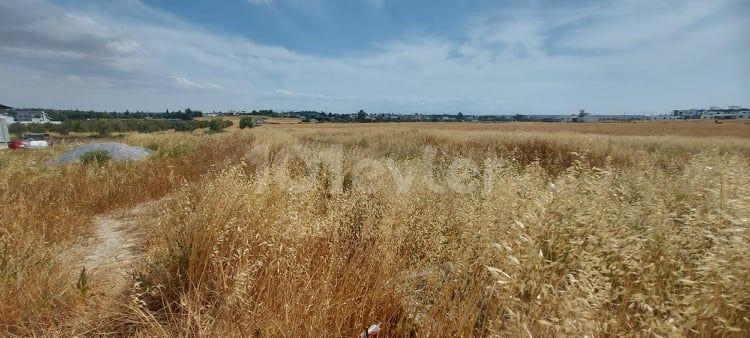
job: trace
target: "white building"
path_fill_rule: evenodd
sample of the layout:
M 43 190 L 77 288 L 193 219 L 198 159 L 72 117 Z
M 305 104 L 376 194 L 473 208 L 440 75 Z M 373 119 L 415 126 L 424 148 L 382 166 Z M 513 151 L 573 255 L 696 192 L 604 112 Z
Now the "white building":
M 722 108 L 713 106 L 706 109 L 672 110 L 671 114 L 666 114 L 654 116 L 651 117 L 652 120 L 693 120 L 697 119 L 708 120 L 739 119 L 750 119 L 750 109 L 737 106 L 730 106 L 727 108 Z
M 703 112 L 700 116 L 701 119 L 708 120 L 736 119 L 750 119 L 750 109 L 735 106 L 731 106 L 727 109 L 711 109 Z
M 651 120 L 679 120 L 684 119 L 683 117 L 672 115 L 657 115 L 651 117 Z
M 42 124 L 47 123 L 56 124 L 60 124 L 60 121 L 52 121 L 44 111 L 38 110 L 21 110 L 15 112 L 15 123 L 28 124 L 37 123 Z

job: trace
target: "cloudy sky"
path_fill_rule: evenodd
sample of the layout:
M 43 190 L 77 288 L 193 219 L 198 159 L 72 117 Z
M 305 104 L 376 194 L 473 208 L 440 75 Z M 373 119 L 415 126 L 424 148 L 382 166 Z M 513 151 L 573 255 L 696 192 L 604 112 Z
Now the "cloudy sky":
M 573 1 L 435 0 L 119 0 L 97 1 L 75 0 L 0 0 L 0 104 L 21 107 L 32 107 L 162 111 L 189 107 L 206 110 L 301 109 L 348 112 L 364 109 L 369 112 L 571 113 L 583 108 L 596 113 L 620 113 L 665 112 L 671 109 L 750 104 L 750 1 L 744 0 L 577 0 Z

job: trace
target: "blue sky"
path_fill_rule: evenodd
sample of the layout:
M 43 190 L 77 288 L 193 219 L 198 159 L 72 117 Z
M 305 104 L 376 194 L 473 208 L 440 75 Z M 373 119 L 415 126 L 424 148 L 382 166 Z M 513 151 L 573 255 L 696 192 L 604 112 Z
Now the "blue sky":
M 0 103 L 8 105 L 117 110 L 171 110 L 189 107 L 206 110 L 309 109 L 339 112 L 392 112 L 509 114 L 516 113 L 567 114 L 582 109 L 597 113 L 662 113 L 671 109 L 750 104 L 750 2 L 745 0 L 501 1 L 477 0 L 458 1 L 330 0 L 229 0 L 225 1 L 129 0 L 94 1 L 80 0 L 4 0 L 0 2 Z

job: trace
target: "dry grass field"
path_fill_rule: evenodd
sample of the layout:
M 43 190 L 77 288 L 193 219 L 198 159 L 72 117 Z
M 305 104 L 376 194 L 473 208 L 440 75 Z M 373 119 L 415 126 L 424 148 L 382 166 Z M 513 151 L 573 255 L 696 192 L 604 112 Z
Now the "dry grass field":
M 602 134 L 616 136 L 676 136 L 699 137 L 723 137 L 728 136 L 742 138 L 750 138 L 750 121 L 744 120 L 729 120 L 718 123 L 711 121 L 645 121 L 629 123 L 549 123 L 527 122 L 491 123 L 399 123 L 398 126 L 421 129 L 432 129 L 466 131 L 510 132 L 571 133 Z M 308 128 L 322 128 L 326 129 L 335 128 L 352 128 L 353 124 L 333 124 L 310 124 Z M 354 125 L 355 128 L 364 125 Z M 392 124 L 382 124 L 388 126 Z
M 268 124 L 297 124 L 302 121 L 298 118 L 283 118 L 271 117 L 259 115 L 248 115 L 254 119 L 260 119 L 264 120 Z M 233 126 L 230 127 L 230 129 L 239 129 L 239 123 L 240 119 L 245 116 L 223 116 L 215 118 L 231 121 L 233 122 Z M 204 120 L 208 121 L 212 119 L 211 117 L 199 117 L 198 120 Z
M 146 162 L 56 166 L 46 165 L 69 144 L 43 150 L 0 152 L 0 333 L 6 336 L 159 336 L 356 337 L 369 325 L 379 323 L 385 337 L 524 336 L 644 336 L 747 337 L 750 330 L 750 125 L 746 123 L 675 123 L 607 124 L 276 124 L 215 134 L 131 134 L 119 141 L 156 150 Z M 128 255 L 107 268 L 91 257 L 97 250 Z M 126 278 L 117 278 L 113 271 L 126 271 Z

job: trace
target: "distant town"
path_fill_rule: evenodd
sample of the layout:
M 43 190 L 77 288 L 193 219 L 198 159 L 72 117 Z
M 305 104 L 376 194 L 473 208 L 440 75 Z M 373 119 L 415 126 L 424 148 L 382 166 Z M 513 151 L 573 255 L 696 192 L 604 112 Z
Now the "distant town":
M 263 117 L 284 118 L 297 118 L 302 123 L 358 123 L 391 122 L 546 122 L 571 123 L 618 122 L 684 120 L 731 120 L 750 119 L 750 109 L 739 106 L 719 107 L 711 107 L 703 109 L 673 110 L 670 114 L 656 115 L 597 115 L 581 110 L 576 114 L 557 115 L 520 114 L 508 115 L 482 115 L 458 113 L 452 114 L 415 114 L 371 113 L 361 110 L 355 113 L 336 113 L 316 111 L 284 111 L 278 112 L 273 110 L 231 111 L 214 111 L 206 113 L 188 108 L 184 110 L 159 112 L 126 111 L 122 112 L 104 112 L 73 110 L 15 108 L 0 104 L 0 149 L 9 147 L 13 134 L 31 143 L 36 138 L 45 139 L 50 132 L 67 135 L 73 132 L 95 133 L 100 137 L 107 137 L 113 132 L 126 132 L 133 131 L 146 133 L 165 130 L 184 131 L 188 132 L 201 128 L 212 128 L 218 130 L 231 125 L 232 121 L 224 121 L 219 118 L 226 116 L 253 116 L 249 123 L 253 125 L 261 125 L 265 123 Z M 197 117 L 215 118 L 196 120 Z
M 607 114 L 594 114 L 581 110 L 576 114 L 553 115 L 532 114 L 490 115 L 466 114 L 460 112 L 453 114 L 405 114 L 383 113 L 368 113 L 361 109 L 358 113 L 345 114 L 328 113 L 315 111 L 303 111 L 275 112 L 273 110 L 213 112 L 205 115 L 210 116 L 235 115 L 260 115 L 278 117 L 295 117 L 310 122 L 508 122 L 512 121 L 533 122 L 560 122 L 577 123 L 600 122 L 623 122 L 657 120 L 701 120 L 750 119 L 750 109 L 737 106 L 729 106 L 728 108 L 712 107 L 705 109 L 673 110 L 670 114 L 658 115 L 646 115 L 624 114 L 615 115 Z
M 617 115 L 603 114 L 593 114 L 583 110 L 573 114 L 546 115 L 540 114 L 522 114 L 524 113 L 493 115 L 456 113 L 428 114 L 369 113 L 363 110 L 352 113 L 335 113 L 319 111 L 236 110 L 204 112 L 190 109 L 160 112 L 124 111 L 101 112 L 93 111 L 44 109 L 34 108 L 14 108 L 0 104 L 0 118 L 6 119 L 8 124 L 60 124 L 64 121 L 71 120 L 116 119 L 158 119 L 191 120 L 195 117 L 214 117 L 252 115 L 285 118 L 297 118 L 306 123 L 335 122 L 508 122 L 512 121 L 585 123 L 592 122 L 624 122 L 654 120 L 715 120 L 750 119 L 750 109 L 739 106 L 717 107 L 713 106 L 706 109 L 697 109 L 675 110 L 668 114 L 652 115 L 621 114 Z

